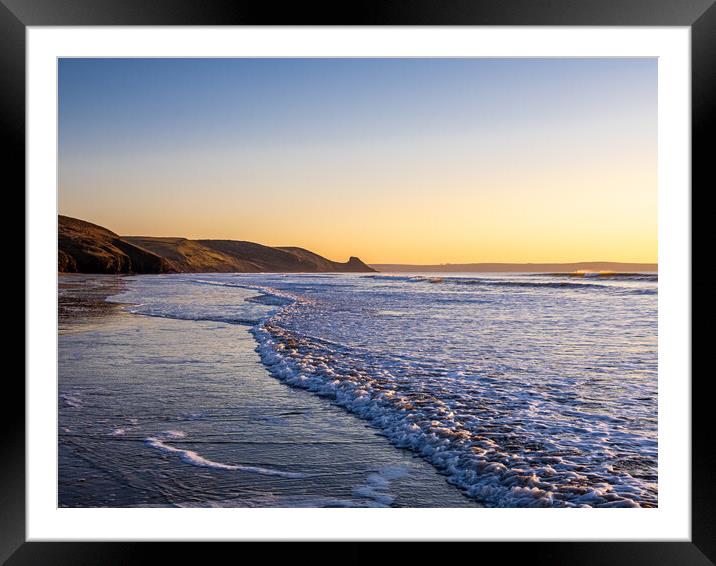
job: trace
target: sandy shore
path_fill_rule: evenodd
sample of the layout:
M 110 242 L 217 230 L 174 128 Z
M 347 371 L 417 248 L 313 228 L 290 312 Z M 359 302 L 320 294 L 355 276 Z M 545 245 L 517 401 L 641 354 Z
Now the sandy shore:
M 58 276 L 58 322 L 60 331 L 79 325 L 96 322 L 103 318 L 117 313 L 121 308 L 121 304 L 107 301 L 106 299 L 123 291 L 126 287 L 126 278 L 122 276 L 108 275 L 104 276 L 76 274 L 60 274 Z
M 59 400 L 59 506 L 312 506 L 377 506 L 454 507 L 475 505 L 424 461 L 394 446 L 364 422 L 311 393 L 286 386 L 270 376 L 260 362 L 249 327 L 214 322 L 186 321 L 128 314 L 103 299 L 119 291 L 132 280 L 109 276 L 60 277 Z

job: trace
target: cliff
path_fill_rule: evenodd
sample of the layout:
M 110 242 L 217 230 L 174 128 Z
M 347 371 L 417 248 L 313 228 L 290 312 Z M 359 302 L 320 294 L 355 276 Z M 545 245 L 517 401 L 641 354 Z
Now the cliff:
M 162 257 L 150 251 L 134 245 L 107 229 L 88 222 L 64 216 L 58 216 L 58 271 L 63 272 L 104 273 L 160 273 L 171 269 Z
M 84 221 L 60 215 L 58 219 L 58 271 L 63 272 L 106 273 L 220 272 L 370 272 L 375 271 L 356 257 L 351 257 L 347 263 L 334 262 L 307 250 L 296 247 L 271 247 L 251 242 L 231 240 L 193 240 L 177 237 L 120 236 L 107 229 Z

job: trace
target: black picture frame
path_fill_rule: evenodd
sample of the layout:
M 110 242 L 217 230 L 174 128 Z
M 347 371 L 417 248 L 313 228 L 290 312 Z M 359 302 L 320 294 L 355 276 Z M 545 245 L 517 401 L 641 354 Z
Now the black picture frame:
M 623 26 L 690 26 L 692 37 L 692 184 L 707 192 L 707 175 L 712 159 L 708 137 L 712 137 L 716 96 L 716 7 L 713 0 L 423 0 L 320 4 L 286 3 L 279 8 L 269 3 L 221 0 L 0 0 L 0 121 L 4 145 L 6 194 L 25 184 L 25 33 L 28 26 L 154 25 L 504 25 Z M 712 429 L 708 374 L 692 379 L 692 534 L 690 542 L 571 542 L 489 543 L 500 555 L 531 564 L 650 564 L 706 565 L 716 563 L 716 508 L 713 451 L 710 435 Z M 4 434 L 0 472 L 0 563 L 16 566 L 23 564 L 81 565 L 86 564 L 135 564 L 151 560 L 153 552 L 161 552 L 166 563 L 176 556 L 184 561 L 199 555 L 204 562 L 223 549 L 214 546 L 161 543 L 113 543 L 25 542 L 25 432 L 24 385 L 17 372 L 5 371 L 5 408 L 0 414 Z M 15 412 L 6 410 L 12 398 Z M 678 376 L 689 381 L 690 375 Z

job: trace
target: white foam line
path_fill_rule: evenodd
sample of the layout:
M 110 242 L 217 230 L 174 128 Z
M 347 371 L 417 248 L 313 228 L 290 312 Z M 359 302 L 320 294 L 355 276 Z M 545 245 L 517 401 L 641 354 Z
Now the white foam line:
M 390 506 L 396 498 L 388 492 L 391 481 L 409 475 L 409 469 L 397 466 L 383 468 L 369 475 L 365 485 L 356 487 L 353 491 L 354 496 L 372 499 L 379 504 L 385 506 Z
M 61 398 L 64 400 L 65 405 L 74 408 L 82 408 L 82 403 L 81 399 L 77 396 L 69 393 L 61 394 Z
M 169 453 L 176 453 L 185 462 L 196 466 L 227 470 L 237 470 L 266 475 L 280 476 L 290 478 L 303 478 L 305 474 L 288 472 L 252 466 L 247 466 L 227 464 L 217 462 L 204 458 L 194 451 L 181 449 L 170 445 L 155 437 L 149 437 L 145 442 L 150 446 Z
M 304 338 L 299 338 L 299 347 L 285 347 L 290 340 L 296 340 L 291 333 L 278 325 L 279 317 L 273 316 L 274 322 L 253 328 L 252 332 L 258 343 L 258 351 L 262 361 L 272 375 L 287 384 L 314 392 L 330 399 L 336 404 L 377 426 L 398 447 L 411 449 L 444 473 L 469 496 L 486 505 L 497 507 L 542 507 L 553 506 L 576 507 L 639 507 L 641 497 L 648 501 L 648 486 L 635 484 L 639 495 L 625 489 L 632 476 L 611 476 L 612 484 L 605 482 L 588 484 L 588 477 L 571 470 L 556 473 L 549 465 L 544 465 L 545 481 L 530 468 L 511 468 L 496 458 L 503 457 L 508 464 L 509 457 L 493 455 L 487 448 L 480 453 L 459 441 L 453 442 L 436 433 L 436 429 L 446 435 L 452 432 L 450 427 L 438 427 L 429 410 L 409 412 L 401 411 L 400 399 L 393 404 L 388 402 L 384 393 L 372 390 L 375 379 L 369 376 L 353 376 L 343 371 L 340 365 L 324 368 L 304 361 L 322 352 Z M 354 491 L 355 496 L 370 498 L 389 504 L 387 495 L 377 484 L 383 479 L 377 475 Z M 570 482 L 576 477 L 586 485 L 559 493 L 561 485 Z

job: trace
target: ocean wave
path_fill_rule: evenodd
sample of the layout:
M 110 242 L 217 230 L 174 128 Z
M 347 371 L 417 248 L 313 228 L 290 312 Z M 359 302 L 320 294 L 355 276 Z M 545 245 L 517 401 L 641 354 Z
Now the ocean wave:
M 404 275 L 396 275 L 374 274 L 364 275 L 360 276 L 361 279 L 388 280 L 393 281 L 410 281 L 415 279 L 419 276 Z
M 397 446 L 411 450 L 431 463 L 469 496 L 488 506 L 499 507 L 635 507 L 656 505 L 656 494 L 653 487 L 605 463 L 600 466 L 594 461 L 602 447 L 599 420 L 595 419 L 595 432 L 585 431 L 581 450 L 560 445 L 559 440 L 527 430 L 517 416 L 519 405 L 511 406 L 504 398 L 496 399 L 471 397 L 471 414 L 458 415 L 447 400 L 455 396 L 454 391 L 442 389 L 437 381 L 430 382 L 420 379 L 409 382 L 391 378 L 390 372 L 384 365 L 376 370 L 348 352 L 327 347 L 289 330 L 281 323 L 303 307 L 292 305 L 252 330 L 259 345 L 257 350 L 271 374 L 285 383 L 314 392 L 368 421 Z M 354 495 L 373 495 L 383 503 L 388 503 L 388 496 L 383 497 L 374 484 L 361 487 Z M 591 437 L 596 444 L 590 447 Z
M 439 282 L 444 283 L 448 283 L 460 285 L 477 285 L 494 287 L 537 288 L 551 289 L 554 288 L 583 289 L 591 289 L 596 288 L 605 289 L 609 286 L 591 283 L 581 283 L 554 281 L 524 281 L 484 279 L 452 278 L 447 281 L 443 280 Z
M 251 297 L 244 299 L 247 302 L 251 302 L 268 306 L 283 306 L 291 302 L 291 299 L 286 298 L 278 296 L 271 294 L 263 294 Z
M 183 312 L 167 312 L 160 310 L 147 309 L 140 306 L 127 306 L 124 311 L 137 315 L 158 318 L 187 321 L 202 322 L 210 322 L 248 326 L 253 326 L 259 322 L 260 318 L 253 318 L 239 317 L 228 315 L 224 316 L 216 315 L 199 315 Z
M 272 304 L 282 305 L 291 303 L 302 298 L 293 293 L 287 292 L 254 283 L 238 283 L 234 281 L 220 281 L 202 280 L 193 280 L 192 283 L 203 285 L 208 285 L 222 287 L 236 288 L 256 291 L 262 294 L 257 297 L 251 297 L 244 299 L 253 302 L 259 302 L 262 300 L 268 300 Z M 267 299 L 261 299 L 262 296 Z
M 549 290 L 550 289 L 564 289 L 586 291 L 592 291 L 597 290 L 620 294 L 654 295 L 657 294 L 657 290 L 648 288 L 635 288 L 605 284 L 593 283 L 580 283 L 564 281 L 519 281 L 480 279 L 463 279 L 454 278 L 449 283 L 460 285 L 474 285 L 492 287 L 539 289 Z
M 534 274 L 538 275 L 556 277 L 585 278 L 592 278 L 608 280 L 648 281 L 658 281 L 658 273 L 640 272 L 606 272 L 579 272 L 557 273 L 552 273 Z
M 655 285 L 647 281 L 579 281 L 565 278 L 495 277 L 396 276 L 376 274 L 346 278 L 346 285 L 324 284 L 321 276 L 308 286 L 308 278 L 251 276 L 213 281 L 212 285 L 241 288 L 251 292 L 207 291 L 201 281 L 178 281 L 158 306 L 131 306 L 150 316 L 235 323 L 237 319 L 251 327 L 261 359 L 272 375 L 287 384 L 314 392 L 366 420 L 397 446 L 413 451 L 447 476 L 448 481 L 482 504 L 496 507 L 541 506 L 571 507 L 656 506 L 657 498 L 655 418 L 655 299 L 629 297 L 625 294 L 656 295 Z M 239 470 L 234 463 L 216 462 L 180 447 L 171 438 L 152 435 L 151 446 L 195 465 Z M 371 505 L 386 505 L 390 494 L 375 479 L 355 488 L 354 496 Z M 497 292 L 500 287 L 543 288 L 540 293 Z M 140 300 L 153 300 L 153 287 Z M 585 292 L 562 293 L 563 287 Z
M 363 277 L 382 281 L 439 284 L 465 286 L 503 287 L 511 288 L 593 290 L 597 289 L 630 294 L 656 294 L 656 289 L 637 289 L 606 284 L 569 281 L 537 281 L 527 279 L 532 276 L 542 276 L 546 274 L 528 274 L 520 276 L 526 280 L 488 278 L 484 277 L 458 277 L 426 275 L 397 276 L 391 275 L 368 275 Z M 641 279 L 636 276 L 642 274 L 633 274 L 635 277 L 603 276 L 604 279 L 626 280 L 631 281 L 637 280 L 650 281 L 657 280 L 648 276 Z M 570 274 L 549 274 L 553 277 L 568 277 L 572 278 Z

